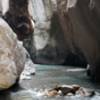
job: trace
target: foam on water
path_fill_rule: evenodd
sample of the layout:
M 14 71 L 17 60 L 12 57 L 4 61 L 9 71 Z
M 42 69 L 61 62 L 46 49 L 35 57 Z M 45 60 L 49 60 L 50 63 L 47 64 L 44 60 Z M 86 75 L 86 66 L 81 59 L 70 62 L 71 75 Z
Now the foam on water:
M 13 100 L 63 100 L 61 99 L 68 100 L 99 100 L 100 98 L 100 97 L 97 93 L 95 96 L 91 97 L 82 96 L 78 95 L 72 96 L 57 96 L 51 97 L 45 96 L 45 93 L 46 91 L 42 89 L 38 90 L 40 89 L 34 88 L 36 89 L 31 90 L 33 89 L 26 90 L 22 90 L 18 92 L 14 93 L 12 93 Z

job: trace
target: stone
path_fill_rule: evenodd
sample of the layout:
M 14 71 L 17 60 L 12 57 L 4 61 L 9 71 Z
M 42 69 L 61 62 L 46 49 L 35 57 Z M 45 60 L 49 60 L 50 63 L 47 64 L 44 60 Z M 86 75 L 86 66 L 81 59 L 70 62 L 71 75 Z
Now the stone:
M 21 74 L 20 76 L 20 80 L 19 83 L 23 80 L 28 80 L 32 79 L 32 76 L 35 75 L 36 70 L 35 69 L 35 65 L 31 59 L 30 55 L 29 54 L 26 50 L 25 48 L 24 52 L 25 51 L 27 56 L 26 59 L 24 69 Z
M 35 25 L 34 33 L 33 37 L 35 50 L 33 54 L 34 55 L 36 56 L 33 59 L 34 63 L 43 64 L 60 64 L 64 63 L 67 53 L 65 52 L 67 52 L 66 48 L 64 44 L 65 44 L 62 29 L 61 31 L 61 27 L 59 23 L 58 18 L 55 12 L 57 11 L 57 7 L 56 0 L 32 0 L 33 8 L 33 16 L 36 22 Z
M 67 44 L 67 48 L 69 48 L 69 50 L 75 54 L 81 55 L 81 57 L 85 58 L 87 62 L 90 66 L 90 72 L 88 72 L 92 78 L 92 79 L 96 81 L 100 81 L 100 74 L 99 76 L 100 70 L 100 34 L 99 36 L 100 30 L 100 22 L 99 18 L 100 14 L 100 8 L 99 10 L 100 1 L 98 0 L 71 0 L 71 2 L 68 1 L 70 0 L 57 0 L 57 4 L 59 20 L 63 30 L 65 39 Z
M 5 21 L 1 18 L 0 19 L 0 90 L 6 89 L 10 87 L 15 84 L 17 79 L 19 78 L 21 73 L 24 68 L 26 59 L 26 52 L 25 52 L 21 42 L 20 43 L 17 39 L 17 36 L 16 35 Z
M 85 60 L 81 57 L 76 54 L 73 54 L 69 52 L 68 45 L 65 40 L 64 37 L 64 33 L 62 29 L 61 25 L 59 21 L 59 18 L 57 14 L 57 0 L 32 0 L 33 12 L 33 17 L 35 20 L 35 25 L 33 38 L 34 42 L 33 43 L 35 48 L 33 54 L 34 56 L 32 60 L 35 62 L 33 63 L 44 64 L 63 64 L 68 65 L 85 66 L 86 64 Z M 74 4 L 76 4 L 76 0 L 73 1 L 75 1 Z M 71 3 L 72 2 L 68 3 L 71 4 Z M 70 0 L 72 1 L 74 0 Z
M 77 55 L 79 54 L 74 54 L 69 52 L 68 45 L 65 41 L 64 37 L 64 33 L 60 24 L 58 15 L 57 14 L 57 0 L 16 0 L 0 0 L 2 1 L 1 4 L 3 6 L 1 10 L 4 17 L 4 18 L 12 28 L 16 34 L 17 34 L 19 39 L 23 41 L 23 44 L 29 53 L 34 63 L 45 64 L 62 64 L 69 65 L 84 66 L 86 65 L 86 61 L 81 57 Z M 77 0 L 69 0 L 68 3 L 68 9 L 76 5 L 77 1 Z M 35 19 L 35 25 L 34 27 L 34 23 L 33 19 Z M 34 34 L 33 32 L 34 29 Z M 72 2 L 74 1 L 74 3 Z M 20 6 L 19 4 L 20 2 Z M 23 20 L 24 19 L 26 20 Z
M 3 18 L 4 18 L 13 30 L 17 35 L 17 36 L 20 41 L 23 41 L 24 48 L 25 47 L 32 57 L 31 58 L 34 56 L 33 53 L 34 51 L 33 40 L 34 24 L 34 20 L 32 16 L 32 5 L 31 0 L 16 0 L 18 1 L 14 0 L 1 0 L 1 2 L 2 10 L 1 10 Z M 5 2 L 5 6 L 4 4 Z

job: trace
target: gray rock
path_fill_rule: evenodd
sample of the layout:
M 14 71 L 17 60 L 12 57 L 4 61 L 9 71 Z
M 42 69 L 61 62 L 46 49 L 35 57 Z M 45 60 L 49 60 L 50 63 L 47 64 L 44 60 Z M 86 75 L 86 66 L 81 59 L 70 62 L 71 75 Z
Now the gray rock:
M 79 56 L 81 52 L 83 54 L 82 57 L 84 56 L 88 63 L 89 63 L 90 67 L 90 74 L 94 80 L 99 81 L 100 81 L 100 74 L 99 76 L 100 70 L 100 34 L 100 19 L 99 21 L 100 11 L 99 7 L 100 5 L 100 1 L 98 0 L 61 0 L 63 1 L 59 0 L 57 1 L 58 7 L 59 17 L 62 28 L 64 32 L 64 36 L 66 40 L 67 45 L 68 43 L 67 49 L 68 47 L 70 51 L 78 54 Z
M 63 33 L 60 26 L 57 15 L 55 13 L 57 10 L 57 4 L 56 0 L 32 0 L 33 8 L 33 16 L 36 22 L 35 25 L 34 35 L 33 37 L 34 43 L 33 43 L 35 48 L 37 49 L 35 50 L 33 55 L 35 55 L 35 58 L 34 56 L 33 60 L 35 63 L 48 64 L 60 64 L 64 63 L 67 53 L 65 52 L 67 51 L 65 45 L 63 34 Z
M 22 42 L 21 42 L 17 40 L 17 36 L 15 34 L 5 21 L 1 18 L 0 19 L 0 90 L 6 89 L 12 86 L 20 76 L 20 75 L 23 70 L 27 60 L 26 57 L 27 54 L 25 48 L 22 46 Z

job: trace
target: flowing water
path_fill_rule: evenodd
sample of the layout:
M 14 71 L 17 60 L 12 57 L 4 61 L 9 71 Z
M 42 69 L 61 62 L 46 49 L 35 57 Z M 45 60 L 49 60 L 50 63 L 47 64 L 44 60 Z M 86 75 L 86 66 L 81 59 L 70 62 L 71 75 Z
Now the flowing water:
M 31 78 L 29 79 L 20 80 L 19 85 L 20 83 L 20 87 L 13 87 L 13 88 L 6 91 L 0 93 L 0 100 L 100 100 L 100 98 L 99 94 L 94 96 L 92 97 L 86 97 L 77 95 L 75 96 L 62 96 L 48 97 L 43 95 L 43 90 L 55 87 L 57 85 L 61 85 L 66 84 L 70 85 L 73 84 L 77 84 L 83 87 L 91 89 L 97 91 L 99 93 L 100 91 L 100 86 L 90 81 L 88 77 L 86 75 L 86 71 L 85 69 L 69 67 L 48 65 L 35 65 L 36 67 L 36 75 L 31 75 Z

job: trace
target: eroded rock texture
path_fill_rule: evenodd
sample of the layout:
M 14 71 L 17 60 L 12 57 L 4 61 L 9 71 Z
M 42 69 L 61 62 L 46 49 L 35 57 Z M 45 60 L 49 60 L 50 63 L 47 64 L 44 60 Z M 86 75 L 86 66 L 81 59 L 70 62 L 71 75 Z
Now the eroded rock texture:
M 32 0 L 33 4 L 33 15 L 36 22 L 35 24 L 34 37 L 34 44 L 36 48 L 36 51 L 34 52 L 35 56 L 34 61 L 35 63 L 50 64 L 62 64 L 64 61 L 66 57 L 66 48 L 64 44 L 64 36 L 63 38 L 61 27 L 59 23 L 58 17 L 56 13 L 56 0 Z
M 99 36 L 100 30 L 100 1 L 98 0 L 57 0 L 58 13 L 60 22 L 63 30 L 64 32 L 64 36 L 66 40 L 67 45 L 70 50 L 75 53 L 77 53 L 81 52 L 81 53 L 86 59 L 90 65 L 90 74 L 95 80 L 100 81 L 100 48 L 100 34 Z

